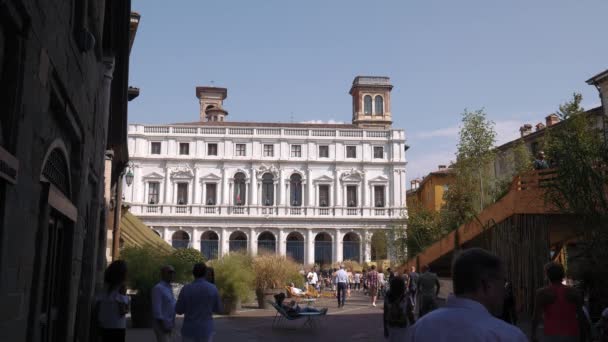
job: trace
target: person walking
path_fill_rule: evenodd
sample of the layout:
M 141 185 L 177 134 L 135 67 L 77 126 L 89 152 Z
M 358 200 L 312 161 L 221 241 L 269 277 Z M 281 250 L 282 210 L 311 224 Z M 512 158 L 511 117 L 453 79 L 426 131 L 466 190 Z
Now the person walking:
M 542 318 L 544 325 L 544 336 L 543 341 L 579 341 L 579 337 L 581 333 L 579 319 L 586 317 L 582 311 L 583 304 L 583 300 L 579 293 L 573 288 L 568 287 L 562 284 L 565 274 L 563 266 L 554 262 L 545 265 L 545 274 L 550 284 L 537 290 L 535 298 L 535 303 L 532 320 L 531 330 L 531 341 L 538 341 L 537 336 L 537 329 L 539 322 Z
M 338 301 L 338 308 L 344 307 L 346 296 L 347 289 L 348 285 L 348 277 L 347 273 L 344 269 L 344 265 L 340 265 L 339 271 L 336 271 L 335 280 L 336 288 L 337 288 L 336 292 L 336 296 Z
M 160 272 L 161 276 L 161 280 L 152 289 L 151 294 L 152 314 L 154 319 L 153 324 L 153 328 L 157 341 L 158 342 L 168 342 L 172 341 L 173 331 L 175 324 L 175 307 L 176 303 L 171 284 L 175 275 L 174 267 L 167 265 L 162 267 Z
M 379 268 L 377 272 L 378 284 L 378 297 L 382 296 L 383 299 L 384 297 L 385 285 L 385 275 L 382 269 Z
M 194 265 L 192 273 L 195 278 L 193 282 L 184 286 L 179 294 L 175 309 L 176 313 L 185 315 L 181 331 L 183 342 L 211 342 L 214 329 L 212 313 L 221 313 L 222 307 L 216 286 L 210 283 L 205 279 L 206 267 L 205 263 L 198 263 Z
M 412 304 L 406 293 L 406 283 L 403 278 L 397 277 L 393 277 L 389 282 L 389 290 L 384 300 L 383 320 L 384 324 L 384 337 L 387 338 L 391 342 L 403 341 L 406 337 L 407 327 L 415 323 Z
M 417 285 L 419 276 L 417 272 L 416 271 L 416 267 L 412 266 L 408 275 L 408 291 L 410 299 L 411 300 L 414 307 L 414 312 L 416 312 L 417 294 Z
M 453 295 L 449 296 L 445 306 L 434 311 L 419 319 L 408 331 L 407 342 L 452 342 L 456 341 L 479 342 L 491 341 L 498 342 L 524 342 L 528 339 L 520 329 L 495 317 L 501 313 L 504 296 L 504 285 L 505 273 L 504 266 L 500 258 L 480 248 L 473 248 L 463 251 L 456 256 L 452 265 Z
M 358 272 L 355 272 L 353 277 L 354 283 L 354 288 L 356 291 L 360 291 L 361 289 L 360 282 L 361 284 L 361 273 L 357 271 Z
M 96 310 L 97 320 L 100 330 L 100 337 L 103 342 L 124 342 L 126 337 L 126 315 L 129 311 L 129 298 L 126 293 L 127 266 L 124 260 L 116 260 L 111 263 L 104 272 L 104 280 L 105 290 L 96 298 Z
M 420 297 L 419 318 L 423 317 L 426 314 L 436 309 L 437 305 L 436 299 L 439 293 L 440 289 L 440 285 L 439 280 L 436 274 L 431 272 L 430 266 L 426 265 L 423 268 L 423 273 L 419 275 L 418 280 L 417 288 L 420 293 Z
M 378 278 L 378 273 L 376 270 L 376 266 L 372 264 L 371 269 L 367 274 L 366 277 L 366 282 L 371 300 L 372 306 L 376 308 L 376 302 L 378 291 L 378 285 L 379 287 Z
M 307 275 L 308 284 L 313 288 L 311 289 L 316 289 L 317 287 L 318 280 L 318 276 L 314 268 L 311 268 L 310 272 Z M 311 291 L 313 290 L 308 290 Z

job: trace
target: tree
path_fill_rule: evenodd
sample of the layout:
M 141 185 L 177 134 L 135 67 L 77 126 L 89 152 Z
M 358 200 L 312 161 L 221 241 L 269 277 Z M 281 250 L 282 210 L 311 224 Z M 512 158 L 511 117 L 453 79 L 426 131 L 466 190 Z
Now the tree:
M 413 208 L 410 208 L 408 220 L 406 241 L 407 253 L 408 257 L 414 256 L 422 251 L 433 243 L 441 238 L 444 233 L 442 227 L 439 213 L 425 208 L 421 206 L 417 206 Z
M 496 135 L 493 122 L 487 119 L 485 111 L 481 109 L 472 112 L 465 109 L 462 115 L 462 124 L 459 134 L 459 141 L 457 149 L 456 162 L 453 166 L 455 170 L 455 183 L 449 187 L 448 191 L 444 194 L 446 203 L 443 214 L 444 224 L 453 229 L 466 222 L 483 209 L 485 205 L 492 202 L 493 198 L 487 195 L 494 187 L 493 180 L 490 174 L 491 169 L 490 165 L 494 157 L 493 147 Z
M 608 200 L 608 173 L 606 168 L 608 164 L 608 149 L 600 128 L 593 116 L 586 113 L 580 105 L 583 97 L 575 92 L 571 100 L 560 106 L 557 114 L 561 117 L 562 121 L 559 125 L 549 127 L 546 136 L 546 153 L 550 162 L 556 166 L 556 180 L 548 184 L 546 194 L 547 200 L 562 212 L 575 215 L 580 218 L 580 224 L 577 232 L 583 249 L 584 264 L 589 268 L 587 274 L 594 279 L 595 289 L 606 289 L 608 276 Z M 597 297 L 606 299 L 606 292 Z

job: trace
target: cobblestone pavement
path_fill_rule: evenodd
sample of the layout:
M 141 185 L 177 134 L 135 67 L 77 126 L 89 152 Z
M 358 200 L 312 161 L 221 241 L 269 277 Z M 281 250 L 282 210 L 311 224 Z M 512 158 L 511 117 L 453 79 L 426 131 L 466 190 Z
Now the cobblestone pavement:
M 381 301 L 378 301 L 378 307 L 372 307 L 368 298 L 361 293 L 353 292 L 351 298 L 347 300 L 345 307 L 338 309 L 336 299 L 320 298 L 314 305 L 319 308 L 329 307 L 327 316 L 316 321 L 317 325 L 312 328 L 304 326 L 304 319 L 286 322 L 281 328 L 272 328 L 272 322 L 275 315 L 275 309 L 264 310 L 258 309 L 244 309 L 234 316 L 220 316 L 215 318 L 216 333 L 214 337 L 214 342 L 230 341 L 247 342 L 261 341 L 266 342 L 280 341 L 293 342 L 304 341 L 308 342 L 312 340 L 316 342 L 333 341 L 383 341 L 383 337 Z M 153 332 L 149 329 L 127 329 L 127 342 L 155 341 Z M 181 317 L 178 317 L 178 330 L 181 325 Z M 179 342 L 182 338 L 176 337 L 175 341 Z

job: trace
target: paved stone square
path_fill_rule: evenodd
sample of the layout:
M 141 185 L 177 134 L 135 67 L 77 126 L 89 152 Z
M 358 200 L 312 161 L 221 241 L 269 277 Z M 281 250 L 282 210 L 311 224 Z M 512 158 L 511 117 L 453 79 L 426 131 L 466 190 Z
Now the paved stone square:
M 259 341 L 267 342 L 278 341 L 292 342 L 303 341 L 309 342 L 312 338 L 315 342 L 334 341 L 379 341 L 383 340 L 382 313 L 382 301 L 378 301 L 378 307 L 372 307 L 368 297 L 359 292 L 353 291 L 344 308 L 338 309 L 336 299 L 321 298 L 314 305 L 319 308 L 325 307 L 329 308 L 327 316 L 320 318 L 315 328 L 304 327 L 304 319 L 286 322 L 282 327 L 272 329 L 272 322 L 275 315 L 275 309 L 264 310 L 251 308 L 245 308 L 233 316 L 219 316 L 215 318 L 216 333 L 213 341 L 236 341 L 240 342 Z M 154 341 L 154 335 L 151 329 L 129 329 L 127 333 L 127 342 Z M 178 317 L 178 331 L 183 318 Z M 180 337 L 176 337 L 175 342 L 180 341 Z

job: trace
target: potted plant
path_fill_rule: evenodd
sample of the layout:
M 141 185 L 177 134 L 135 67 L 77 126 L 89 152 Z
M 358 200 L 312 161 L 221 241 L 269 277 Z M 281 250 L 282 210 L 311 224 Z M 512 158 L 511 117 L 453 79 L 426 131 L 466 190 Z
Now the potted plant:
M 161 267 L 168 264 L 174 266 L 176 273 L 175 282 L 183 284 L 192 280 L 192 267 L 195 263 L 205 261 L 200 252 L 193 249 L 179 249 L 169 254 L 152 245 L 145 245 L 138 247 L 126 247 L 121 252 L 121 258 L 126 261 L 128 269 L 128 287 L 136 293 L 132 296 L 131 311 L 132 323 L 134 327 L 141 328 L 148 328 L 152 326 L 153 319 L 151 315 L 151 300 L 150 296 L 152 288 L 159 282 L 159 275 Z
M 255 277 L 251 265 L 251 258 L 246 255 L 238 253 L 232 253 L 210 263 L 214 269 L 215 275 L 215 283 L 218 289 L 221 298 L 225 314 L 234 314 L 242 301 L 249 301 L 253 286 Z
M 263 309 L 267 308 L 267 300 L 272 300 L 274 295 L 284 291 L 285 286 L 292 282 L 299 285 L 302 283 L 302 278 L 299 272 L 299 268 L 298 264 L 283 256 L 272 254 L 264 254 L 253 259 L 253 271 L 255 275 L 255 288 L 256 298 L 258 302 L 258 306 Z

